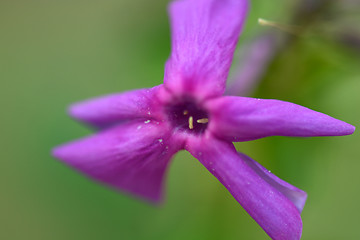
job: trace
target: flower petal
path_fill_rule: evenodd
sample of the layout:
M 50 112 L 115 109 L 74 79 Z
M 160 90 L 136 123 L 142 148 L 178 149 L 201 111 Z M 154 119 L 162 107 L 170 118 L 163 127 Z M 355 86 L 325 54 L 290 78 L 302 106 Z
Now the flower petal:
M 303 191 L 290 184 L 279 178 L 257 162 L 251 158 L 245 155 L 246 154 L 239 153 L 240 158 L 250 167 L 251 167 L 253 171 L 255 171 L 258 175 L 260 177 L 277 190 L 288 198 L 296 207 L 300 213 L 301 213 L 304 207 L 307 197 L 307 193 Z
M 170 134 L 158 122 L 150 121 L 151 122 L 131 122 L 102 132 L 98 134 L 63 145 L 54 149 L 53 155 L 67 164 L 94 179 L 120 190 L 124 190 L 131 193 L 152 201 L 157 202 L 161 200 L 162 194 L 163 180 L 167 165 L 173 154 L 178 150 L 178 146 L 169 141 Z
M 278 100 L 269 100 L 240 97 L 224 97 L 208 101 L 207 102 L 209 109 L 211 109 L 211 119 L 209 126 L 210 130 L 219 137 L 232 141 L 247 141 L 269 136 L 279 135 L 280 136 L 307 137 L 318 136 L 333 136 L 348 135 L 354 133 L 355 127 L 349 124 L 326 115 L 295 104 Z
M 248 5 L 247 0 L 181 0 L 171 3 L 169 9 L 171 21 L 172 37 L 172 53 L 166 65 L 165 74 L 165 84 L 171 91 L 181 93 L 195 93 L 199 96 L 220 96 L 225 90 L 225 83 L 232 60 L 234 51 L 247 13 Z
M 203 164 L 229 191 L 233 196 L 264 230 L 273 240 L 296 240 L 300 239 L 302 230 L 302 223 L 299 210 L 293 203 L 293 201 L 297 202 L 297 197 L 290 199 L 288 197 L 290 192 L 298 192 L 289 184 L 285 184 L 272 176 L 264 173 L 263 169 L 256 164 L 245 155 L 237 153 L 233 145 L 213 138 L 206 139 L 202 138 L 201 140 L 191 141 L 187 142 L 187 150 Z M 304 197 L 300 195 L 300 200 Z
M 146 118 L 146 119 L 154 117 L 157 110 L 156 101 L 156 94 L 162 86 L 162 85 L 149 89 L 142 89 L 119 93 L 101 97 L 92 99 L 74 104 L 69 109 L 69 114 L 76 119 L 80 120 L 98 127 L 107 127 L 120 122 L 136 118 Z

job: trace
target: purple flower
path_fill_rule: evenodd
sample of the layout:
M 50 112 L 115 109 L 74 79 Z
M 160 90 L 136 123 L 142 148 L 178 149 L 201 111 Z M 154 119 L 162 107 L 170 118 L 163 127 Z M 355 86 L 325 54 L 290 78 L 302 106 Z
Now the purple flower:
M 172 52 L 165 68 L 164 84 L 148 89 L 142 89 L 98 98 L 79 103 L 70 107 L 70 116 L 101 129 L 99 133 L 58 147 L 53 151 L 53 155 L 67 164 L 94 179 L 113 187 L 155 202 L 161 201 L 165 172 L 172 157 L 177 151 L 185 149 L 200 161 L 230 192 L 234 197 L 273 239 L 299 239 L 302 231 L 301 213 L 307 196 L 305 192 L 279 179 L 246 155 L 237 152 L 232 143 L 234 141 L 247 141 L 274 135 L 299 137 L 347 135 L 353 133 L 354 127 L 346 123 L 321 113 L 291 103 L 275 100 L 265 100 L 241 97 L 222 96 L 225 90 L 225 83 L 232 60 L 233 53 L 247 13 L 247 0 L 180 0 L 170 4 L 172 36 Z

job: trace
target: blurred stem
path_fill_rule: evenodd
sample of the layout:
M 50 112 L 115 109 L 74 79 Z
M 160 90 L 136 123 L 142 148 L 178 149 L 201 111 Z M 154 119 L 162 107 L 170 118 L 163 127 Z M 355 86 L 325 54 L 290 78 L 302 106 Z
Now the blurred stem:
M 225 94 L 230 95 L 239 95 L 246 96 L 251 95 L 261 79 L 266 74 L 271 63 L 285 52 L 292 48 L 298 41 L 302 40 L 304 36 L 309 36 L 309 32 L 318 35 L 332 36 L 333 40 L 360 50 L 360 36 L 353 31 L 344 31 L 342 25 L 338 28 L 332 22 L 342 16 L 336 12 L 343 3 L 338 0 L 299 0 L 293 10 L 293 14 L 291 19 L 287 25 L 260 19 L 259 20 L 261 25 L 273 27 L 284 31 L 274 31 L 262 33 L 254 39 L 251 43 L 246 45 L 246 51 L 240 57 L 240 65 L 235 71 L 234 77 L 230 80 Z M 327 31 L 326 22 L 331 28 L 335 28 L 335 31 Z
M 240 57 L 240 65 L 235 71 L 234 77 L 230 80 L 225 95 L 237 95 L 246 96 L 251 95 L 261 79 L 266 73 L 270 64 L 281 54 L 294 44 L 299 38 L 299 36 L 303 36 L 307 30 L 313 26 L 325 11 L 327 11 L 332 4 L 333 0 L 300 0 L 295 9 L 293 17 L 289 25 L 285 25 L 278 23 L 274 23 L 270 21 L 259 19 L 259 23 L 265 26 L 271 26 L 283 30 L 281 33 L 273 31 L 263 33 L 256 37 L 251 43 L 246 45 L 246 50 Z
M 293 17 L 291 21 L 290 21 L 292 25 L 296 25 L 301 27 L 298 35 L 301 36 L 305 34 L 310 29 L 320 21 L 324 18 L 324 17 L 329 11 L 333 5 L 335 1 L 333 0 L 299 0 L 295 8 Z M 298 40 L 298 37 L 295 35 L 291 35 L 287 34 L 287 44 L 284 44 L 285 47 L 293 42 Z

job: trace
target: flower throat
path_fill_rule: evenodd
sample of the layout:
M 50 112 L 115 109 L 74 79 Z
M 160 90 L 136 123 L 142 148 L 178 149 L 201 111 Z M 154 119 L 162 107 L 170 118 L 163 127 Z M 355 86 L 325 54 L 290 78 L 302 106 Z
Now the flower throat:
M 166 112 L 168 116 L 169 121 L 170 121 L 174 128 L 191 133 L 200 134 L 204 133 L 207 127 L 209 119 L 207 112 L 198 106 L 198 105 L 191 101 L 185 101 L 185 102 L 174 104 L 176 105 L 171 105 L 166 108 Z

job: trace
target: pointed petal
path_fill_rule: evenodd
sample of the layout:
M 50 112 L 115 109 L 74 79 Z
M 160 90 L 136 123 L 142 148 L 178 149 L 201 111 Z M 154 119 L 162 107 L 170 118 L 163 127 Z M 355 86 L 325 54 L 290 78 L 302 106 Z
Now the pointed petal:
M 54 156 L 77 170 L 94 179 L 117 189 L 126 191 L 149 200 L 156 202 L 161 200 L 164 175 L 168 164 L 172 156 L 178 149 L 176 144 L 169 141 L 169 133 L 164 129 L 162 125 L 155 122 L 151 121 L 149 122 L 134 122 L 125 124 L 102 132 L 98 134 L 75 141 L 56 148 L 53 152 Z
M 302 223 L 299 210 L 293 203 L 295 198 L 289 199 L 289 194 L 283 194 L 287 191 L 292 192 L 297 192 L 294 187 L 288 184 L 284 184 L 284 182 L 264 173 L 262 169 L 245 155 L 237 153 L 233 145 L 213 138 L 206 139 L 189 141 L 187 145 L 187 150 L 203 164 L 229 191 L 240 204 L 254 219 L 265 231 L 273 240 L 300 240 L 302 229 Z M 288 190 L 278 190 L 283 188 Z
M 171 20 L 172 38 L 172 53 L 166 65 L 165 74 L 165 84 L 172 92 L 189 93 L 195 93 L 202 96 L 212 96 L 221 95 L 225 89 L 225 83 L 232 60 L 237 41 L 246 17 L 248 5 L 247 0 L 179 0 L 170 4 L 169 11 Z
M 69 114 L 76 119 L 98 127 L 105 127 L 113 125 L 119 122 L 137 118 L 141 118 L 145 119 L 152 118 L 157 110 L 156 103 L 156 94 L 162 86 L 162 85 L 149 89 L 142 89 L 109 95 L 84 101 L 79 103 L 73 104 L 69 109 Z
M 209 126 L 210 130 L 219 137 L 232 141 L 247 141 L 269 136 L 283 136 L 302 137 L 325 136 L 335 136 L 348 135 L 353 133 L 355 129 L 352 125 L 336 119 L 322 113 L 291 103 L 278 100 L 270 100 L 239 97 L 224 97 L 208 101 L 207 103 L 211 112 L 211 119 Z
M 277 190 L 288 198 L 296 207 L 300 213 L 301 213 L 304 207 L 307 197 L 307 193 L 300 189 L 299 189 L 292 185 L 279 178 L 264 167 L 257 162 L 251 158 L 245 155 L 246 154 L 239 153 L 239 157 L 250 167 L 251 167 L 254 172 L 260 177 Z

